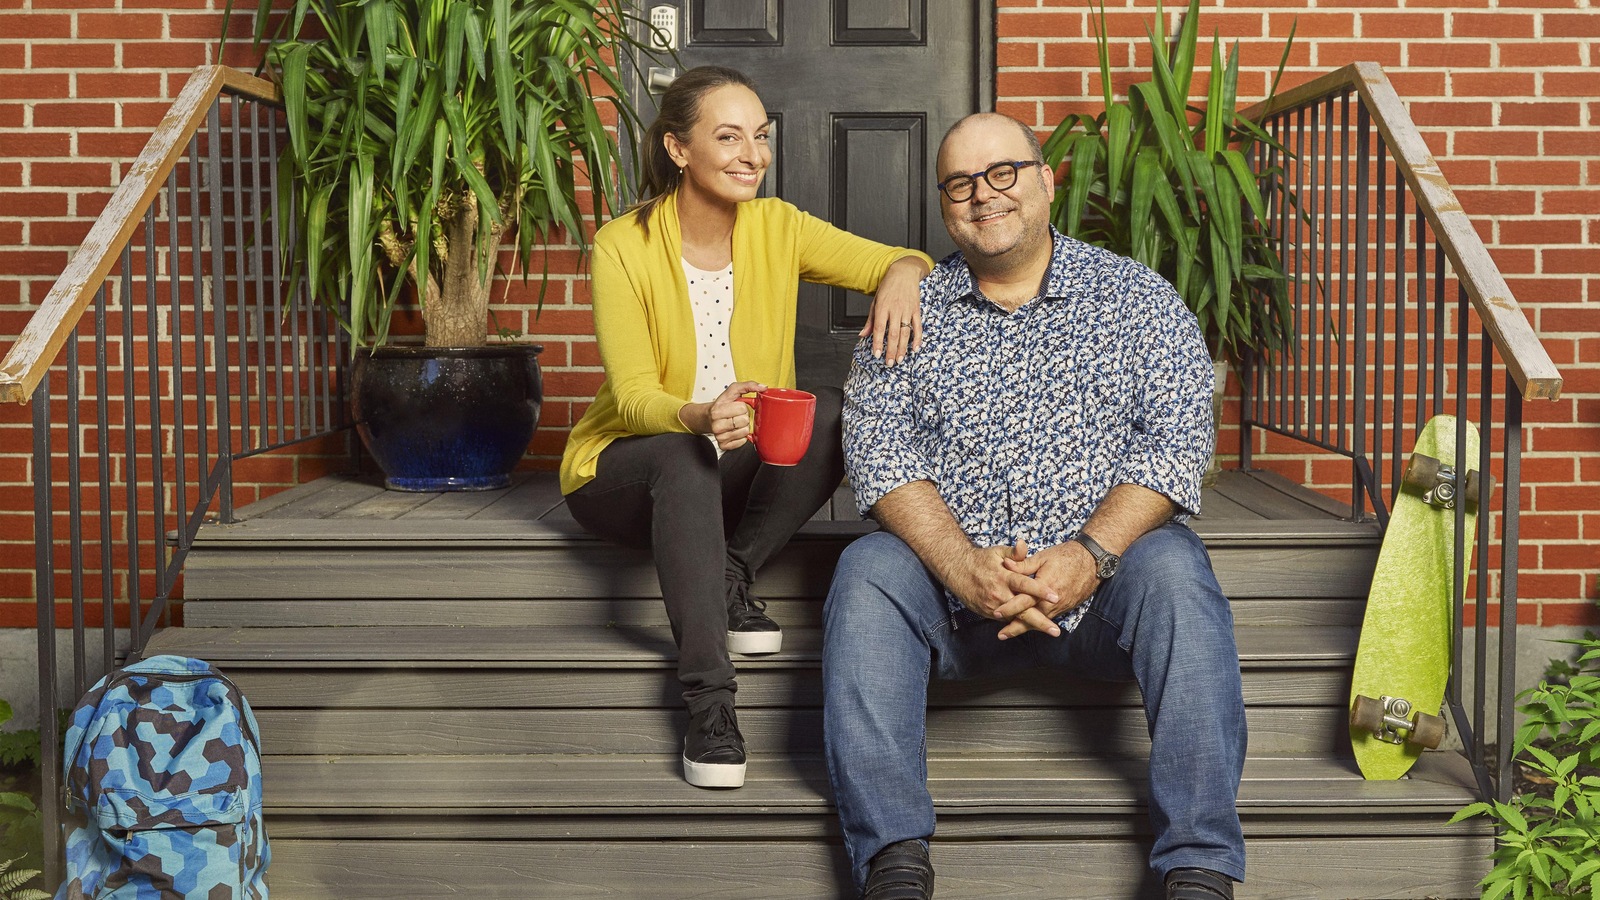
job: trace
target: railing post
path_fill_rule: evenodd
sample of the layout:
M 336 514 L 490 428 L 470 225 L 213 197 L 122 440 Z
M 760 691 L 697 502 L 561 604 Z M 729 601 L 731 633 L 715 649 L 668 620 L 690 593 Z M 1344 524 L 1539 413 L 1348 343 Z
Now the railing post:
M 1499 679 L 1497 739 L 1500 748 L 1495 796 L 1502 801 L 1508 799 L 1513 783 L 1512 745 L 1515 733 L 1516 657 L 1520 488 L 1520 456 L 1523 438 L 1522 394 L 1509 371 L 1506 377 L 1506 416 L 1503 451 L 1504 467 L 1501 594 L 1500 613 Z
M 218 105 L 214 104 L 208 118 L 208 187 L 211 197 L 211 237 L 214 369 L 216 382 L 214 400 L 218 440 L 216 470 L 220 520 L 225 523 L 233 522 L 232 481 L 231 382 L 229 377 L 225 314 L 227 287 L 223 245 L 224 241 L 221 136 Z M 234 192 L 234 215 L 242 221 L 244 213 L 237 183 Z M 239 156 L 237 119 L 238 110 L 234 103 L 234 160 Z M 207 478 L 206 460 L 201 456 L 201 478 Z M 205 329 L 196 321 L 197 342 Z M 205 394 L 204 383 L 197 386 L 201 397 Z M 242 279 L 242 271 L 235 277 Z
M 50 432 L 51 428 L 49 374 L 39 382 L 32 399 L 33 459 L 33 480 L 35 503 L 36 610 L 39 672 L 40 796 L 41 824 L 43 832 L 44 876 L 48 885 L 60 884 L 62 877 L 60 822 L 60 738 L 56 712 L 59 702 L 56 689 L 57 671 L 54 572 L 52 553 L 54 546 Z

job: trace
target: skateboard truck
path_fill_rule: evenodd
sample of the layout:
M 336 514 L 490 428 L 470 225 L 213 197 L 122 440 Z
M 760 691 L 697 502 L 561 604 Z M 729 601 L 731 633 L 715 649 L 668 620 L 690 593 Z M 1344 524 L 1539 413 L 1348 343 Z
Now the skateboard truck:
M 1480 485 L 1480 475 L 1477 469 L 1469 469 L 1463 480 L 1454 465 L 1444 464 L 1436 458 L 1422 454 L 1413 453 L 1408 462 L 1402 481 L 1403 488 L 1419 496 L 1426 502 L 1435 507 L 1449 510 L 1455 508 L 1458 499 L 1464 501 L 1468 510 L 1476 509 Z M 1492 491 L 1493 483 L 1491 477 L 1488 484 Z
M 1418 711 L 1413 715 L 1412 705 L 1407 699 L 1384 696 L 1378 700 L 1359 694 L 1352 705 L 1350 723 L 1353 728 L 1370 731 L 1375 739 L 1394 744 L 1410 743 L 1430 749 L 1436 749 L 1441 743 L 1445 733 L 1445 721 L 1442 717 Z

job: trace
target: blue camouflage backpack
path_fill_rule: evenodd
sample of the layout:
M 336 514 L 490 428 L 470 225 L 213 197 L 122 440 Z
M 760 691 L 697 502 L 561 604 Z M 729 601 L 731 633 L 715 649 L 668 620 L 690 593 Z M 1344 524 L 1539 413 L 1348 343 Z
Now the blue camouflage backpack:
M 264 900 L 269 895 L 263 877 L 271 856 L 262 819 L 261 759 L 256 722 L 247 702 L 232 682 L 205 661 L 167 655 L 142 660 L 108 674 L 78 703 L 66 736 L 64 766 L 68 810 L 86 819 L 67 842 L 67 877 L 55 900 L 170 900 L 175 897 L 208 900 Z

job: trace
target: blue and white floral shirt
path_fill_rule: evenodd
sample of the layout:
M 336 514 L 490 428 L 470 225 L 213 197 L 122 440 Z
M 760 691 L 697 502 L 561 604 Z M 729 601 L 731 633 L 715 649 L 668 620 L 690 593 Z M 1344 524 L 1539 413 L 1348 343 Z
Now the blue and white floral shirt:
M 1178 520 L 1200 511 L 1200 481 L 1211 457 L 1214 435 L 1211 418 L 1212 366 L 1195 317 L 1162 277 L 1133 261 L 1053 232 L 1054 248 L 1041 295 L 1011 313 L 981 295 L 960 253 L 945 258 L 921 283 L 923 347 L 894 368 L 873 357 L 868 339 L 858 344 L 845 392 L 844 445 L 848 474 L 863 515 L 891 490 L 913 481 L 930 480 L 975 546 L 1011 545 L 1020 537 L 1033 552 L 1070 540 L 1114 485 L 1139 484 L 1169 497 L 1181 510 Z M 1088 602 L 1057 619 L 1064 629 L 1075 628 Z M 959 602 L 946 592 L 954 613 L 964 612 Z

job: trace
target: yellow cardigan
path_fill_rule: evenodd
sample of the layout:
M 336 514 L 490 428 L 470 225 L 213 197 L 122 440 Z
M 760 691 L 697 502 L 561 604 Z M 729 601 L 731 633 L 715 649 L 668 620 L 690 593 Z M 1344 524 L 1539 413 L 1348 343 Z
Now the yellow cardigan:
M 560 470 L 561 492 L 569 494 L 594 478 L 600 453 L 617 437 L 689 431 L 678 417 L 694 389 L 697 337 L 681 259 L 681 235 L 675 197 L 670 195 L 652 210 L 648 239 L 637 223 L 637 213 L 628 213 L 604 225 L 596 234 L 591 253 L 592 301 L 598 347 L 607 376 L 594 401 L 569 435 Z M 844 232 L 780 199 L 766 198 L 738 203 L 732 238 L 735 303 L 730 324 L 730 346 L 736 377 L 777 387 L 795 386 L 794 346 L 799 279 L 873 293 L 891 263 L 908 255 L 932 262 L 919 251 L 890 247 Z

